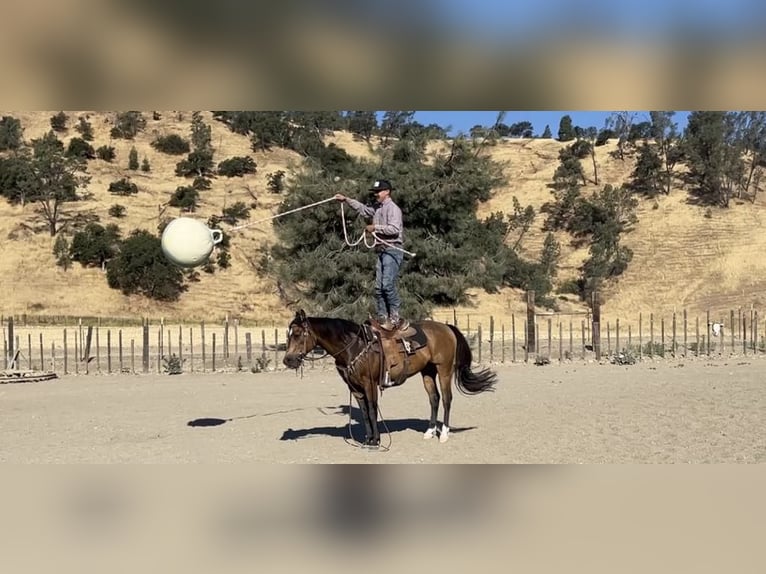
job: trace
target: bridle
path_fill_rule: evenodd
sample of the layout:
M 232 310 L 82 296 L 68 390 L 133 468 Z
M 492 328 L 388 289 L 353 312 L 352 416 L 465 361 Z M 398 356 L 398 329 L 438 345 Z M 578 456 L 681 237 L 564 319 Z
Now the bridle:
M 311 329 L 308 318 L 304 318 L 300 323 L 297 323 L 303 330 L 302 336 L 303 340 L 303 352 L 298 355 L 301 362 L 306 361 L 318 361 L 326 358 L 329 356 L 335 358 L 350 348 L 355 342 L 353 339 L 340 350 L 335 353 L 329 353 L 325 348 L 325 354 L 319 357 L 313 358 L 307 357 L 310 350 L 318 346 L 318 339 Z M 309 333 L 314 340 L 314 344 L 309 350 L 308 339 Z M 291 337 L 292 326 L 288 333 L 288 339 Z M 363 354 L 367 349 L 366 347 L 361 354 Z M 356 359 L 355 357 L 352 362 Z

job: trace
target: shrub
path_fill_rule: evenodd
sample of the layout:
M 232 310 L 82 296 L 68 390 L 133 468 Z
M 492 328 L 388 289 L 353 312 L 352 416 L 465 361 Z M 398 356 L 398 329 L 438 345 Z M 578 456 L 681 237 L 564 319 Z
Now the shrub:
M 121 218 L 125 216 L 126 212 L 125 206 L 118 204 L 114 204 L 109 208 L 108 213 L 111 217 L 117 218 Z
M 96 151 L 96 158 L 109 162 L 113 161 L 116 156 L 115 149 L 113 146 L 101 145 Z
M 150 172 L 151 168 L 148 160 L 145 156 L 141 165 L 141 170 L 144 172 Z
M 3 116 L 0 120 L 0 151 L 20 149 L 22 142 L 22 135 L 23 131 L 21 123 L 18 119 L 11 116 Z
M 183 373 L 182 365 L 183 361 L 173 352 L 170 357 L 163 356 L 163 369 L 166 374 L 171 375 L 175 375 Z
M 66 270 L 70 267 L 72 261 L 70 255 L 69 244 L 66 238 L 62 235 L 58 235 L 53 247 L 53 253 L 56 260 L 56 264 Z
M 151 146 L 158 151 L 171 155 L 182 155 L 190 152 L 190 145 L 188 141 L 176 134 L 170 134 L 166 136 L 160 136 L 151 142 Z
M 169 200 L 169 205 L 173 207 L 177 207 L 186 212 L 194 212 L 198 206 L 199 192 L 192 186 L 179 186 Z
M 86 160 L 91 159 L 95 159 L 96 155 L 94 149 L 91 144 L 79 137 L 76 137 L 71 139 L 65 154 L 68 157 L 75 157 Z
M 231 225 L 235 225 L 239 219 L 247 219 L 249 216 L 249 209 L 244 202 L 237 202 L 232 205 L 223 209 L 221 220 Z
M 100 266 L 115 256 L 119 242 L 119 229 L 114 225 L 110 225 L 105 228 L 98 223 L 89 223 L 83 231 L 75 232 L 70 248 L 71 259 L 80 263 L 84 266 Z
M 137 149 L 135 147 L 131 147 L 129 154 L 128 169 L 133 170 L 138 170 L 139 166 Z
M 129 180 L 130 179 L 125 177 L 121 179 L 110 183 L 108 190 L 113 193 L 120 195 L 129 195 L 136 194 L 138 191 L 137 185 Z
M 93 131 L 92 126 L 88 120 L 84 117 L 80 117 L 78 123 L 75 127 L 75 130 L 79 132 L 84 140 L 89 141 L 93 141 Z
M 57 132 L 62 132 L 67 130 L 66 125 L 68 120 L 68 116 L 62 111 L 57 114 L 51 116 L 50 121 L 51 126 L 53 130 Z
M 237 156 L 223 161 L 218 164 L 218 174 L 227 177 L 241 177 L 246 174 L 256 172 L 256 165 L 251 157 L 241 157 Z
M 141 112 L 135 111 L 117 113 L 115 124 L 110 133 L 111 137 L 116 138 L 132 139 L 136 136 L 138 132 L 144 129 L 146 125 L 146 121 Z
M 279 170 L 273 173 L 267 175 L 267 186 L 269 190 L 273 193 L 280 193 L 284 190 L 285 186 L 284 180 L 285 176 L 285 171 Z
M 107 264 L 107 280 L 110 288 L 119 289 L 126 295 L 140 294 L 156 300 L 169 301 L 176 301 L 184 289 L 182 271 L 167 260 L 162 252 L 160 239 L 144 230 L 135 230 L 120 246 L 120 253 Z
M 176 166 L 175 174 L 179 176 L 186 177 L 195 176 L 204 177 L 212 175 L 213 164 L 212 153 L 207 151 L 200 152 L 196 151 L 189 154 L 186 159 L 179 162 Z

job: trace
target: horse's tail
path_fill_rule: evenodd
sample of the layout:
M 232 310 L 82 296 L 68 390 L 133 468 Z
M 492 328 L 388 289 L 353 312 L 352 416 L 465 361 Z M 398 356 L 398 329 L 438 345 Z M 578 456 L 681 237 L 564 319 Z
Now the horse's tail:
M 484 369 L 475 372 L 471 370 L 472 356 L 472 352 L 468 343 L 463 334 L 454 325 L 448 325 L 453 332 L 456 338 L 455 368 L 457 388 L 464 394 L 472 395 L 488 391 L 493 391 L 497 380 L 497 375 L 489 369 Z

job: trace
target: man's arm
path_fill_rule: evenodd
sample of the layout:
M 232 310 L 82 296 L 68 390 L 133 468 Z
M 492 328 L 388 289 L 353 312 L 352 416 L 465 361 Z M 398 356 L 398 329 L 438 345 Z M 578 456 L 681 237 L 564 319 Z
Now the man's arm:
M 345 202 L 351 207 L 358 213 L 364 217 L 372 218 L 375 212 L 375 208 L 370 207 L 356 200 L 347 197 L 341 194 L 336 194 L 335 199 L 342 202 Z

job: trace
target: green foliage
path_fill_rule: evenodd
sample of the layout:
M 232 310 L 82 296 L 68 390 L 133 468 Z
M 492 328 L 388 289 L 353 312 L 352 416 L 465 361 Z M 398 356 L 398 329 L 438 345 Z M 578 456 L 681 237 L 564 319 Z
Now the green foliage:
M 109 162 L 113 161 L 116 156 L 115 149 L 113 146 L 101 145 L 96 151 L 96 158 Z
M 163 356 L 163 370 L 165 374 L 172 375 L 182 374 L 183 370 L 183 361 L 173 352 L 170 357 Z
M 216 258 L 216 262 L 220 268 L 224 269 L 230 267 L 230 262 L 231 258 L 229 253 L 224 250 L 218 250 Z
M 583 159 L 587 157 L 591 154 L 592 150 L 592 144 L 585 139 L 579 139 L 569 146 L 571 155 L 578 159 Z
M 0 151 L 11 150 L 17 150 L 23 145 L 22 137 L 23 131 L 21 123 L 18 119 L 11 116 L 3 116 L 0 120 Z
M 32 156 L 28 160 L 25 176 L 20 182 L 21 192 L 27 200 L 37 202 L 43 216 L 48 224 L 50 236 L 57 234 L 59 221 L 65 216 L 62 208 L 65 203 L 77 200 L 76 188 L 89 184 L 90 178 L 84 174 L 86 168 L 84 160 L 78 157 L 66 157 L 63 144 L 51 130 L 41 138 L 32 141 Z
M 57 132 L 61 132 L 66 131 L 68 118 L 67 114 L 62 111 L 50 117 L 50 124 L 52 129 Z
M 94 138 L 92 126 L 91 124 L 85 117 L 81 116 L 78 123 L 75 127 L 75 130 L 79 132 L 82 138 L 87 141 L 93 141 Z
M 549 125 L 547 123 L 541 137 L 543 139 L 552 139 L 552 132 Z
M 202 115 L 198 110 L 192 113 L 191 132 L 191 136 L 192 146 L 195 151 L 212 156 L 213 152 L 211 134 L 211 127 L 203 121 Z
M 138 133 L 144 129 L 146 125 L 146 121 L 141 112 L 137 111 L 130 111 L 117 113 L 115 119 L 115 125 L 110 132 L 111 137 L 115 138 L 119 138 L 132 140 Z
M 211 177 L 213 174 L 213 169 L 214 165 L 212 152 L 206 151 L 193 151 L 187 157 L 187 159 L 180 161 L 176 166 L 175 174 L 184 177 Z
M 118 227 L 112 223 L 105 228 L 97 223 L 89 223 L 84 230 L 74 234 L 70 248 L 71 259 L 80 263 L 84 266 L 103 266 L 106 262 L 114 257 L 118 249 L 120 241 L 120 235 Z
M 112 217 L 117 218 L 121 218 L 125 216 L 126 212 L 125 206 L 119 204 L 115 204 L 109 207 L 108 214 Z
M 246 174 L 256 173 L 256 164 L 250 156 L 240 157 L 242 156 L 235 156 L 219 163 L 217 171 L 219 175 L 230 177 L 241 177 Z
M 179 186 L 173 194 L 168 202 L 170 206 L 179 208 L 185 212 L 194 212 L 198 206 L 199 196 L 198 190 L 192 186 Z
M 285 186 L 285 172 L 281 170 L 277 171 L 267 175 L 267 186 L 269 190 L 273 193 L 283 193 Z
M 610 129 L 604 128 L 600 130 L 599 129 L 594 145 L 598 147 L 607 144 L 608 140 L 615 137 L 614 132 Z
M 378 127 L 377 117 L 374 111 L 352 111 L 347 114 L 348 129 L 351 133 L 368 142 L 376 131 Z
M 694 187 L 693 194 L 699 202 L 705 205 L 715 205 L 728 208 L 731 195 L 744 180 L 745 168 L 740 140 L 737 139 L 735 115 L 725 112 L 692 112 L 689 116 L 684 141 L 684 150 L 689 170 L 688 178 Z
M 14 204 L 23 203 L 27 200 L 25 191 L 27 178 L 32 177 L 30 170 L 31 168 L 29 158 L 23 155 L 18 156 L 0 157 L 0 195 L 4 196 L 10 203 Z
M 171 134 L 164 136 L 159 136 L 149 144 L 156 150 L 169 155 L 181 155 L 189 153 L 191 148 L 189 143 L 187 140 L 176 134 Z
M 75 157 L 84 160 L 95 159 L 96 155 L 93 146 L 83 139 L 78 137 L 74 137 L 70 141 L 65 154 L 68 157 Z
M 138 192 L 138 188 L 136 184 L 131 181 L 129 177 L 124 177 L 119 180 L 114 181 L 109 184 L 108 191 L 109 191 L 118 195 L 126 196 L 135 194 Z
M 574 147 L 575 143 L 563 148 L 559 151 L 559 165 L 554 173 L 553 180 L 554 189 L 559 190 L 565 190 L 569 188 L 576 187 L 587 183 L 584 171 L 580 159 L 575 153 Z
M 534 222 L 536 215 L 534 208 L 532 206 L 522 207 L 516 196 L 513 196 L 512 200 L 513 206 L 513 213 L 508 215 L 508 225 L 505 237 L 508 238 L 513 233 L 519 233 L 513 245 L 514 252 L 520 246 L 524 236 L 529 230 Z
M 639 149 L 639 153 L 634 170 L 631 175 L 630 186 L 632 190 L 650 197 L 654 197 L 663 191 L 663 164 L 655 146 L 645 143 Z
M 66 270 L 71 267 L 72 261 L 70 254 L 69 243 L 67 239 L 62 235 L 58 235 L 54 243 L 53 250 L 53 254 L 56 260 L 56 264 Z
M 558 140 L 562 142 L 566 142 L 575 139 L 575 133 L 571 117 L 568 115 L 564 115 L 560 121 L 558 133 Z
M 201 191 L 207 190 L 211 189 L 211 180 L 205 177 L 198 176 L 193 179 L 192 185 L 196 190 Z
M 130 148 L 129 154 L 128 169 L 133 170 L 138 170 L 139 166 L 138 153 L 134 146 Z
M 238 201 L 222 210 L 222 214 L 221 221 L 223 221 L 230 225 L 235 225 L 241 219 L 247 219 L 249 216 L 249 207 L 244 202 Z
M 135 230 L 120 246 L 119 254 L 107 264 L 107 280 L 110 287 L 119 290 L 127 295 L 140 294 L 153 299 L 164 301 L 176 301 L 184 289 L 182 271 L 170 263 L 162 254 L 160 239 L 144 230 Z
M 280 208 L 282 212 L 324 199 L 339 190 L 351 196 L 358 186 L 384 176 L 394 183 L 393 199 L 402 208 L 405 224 L 406 248 L 418 253 L 416 258 L 405 258 L 399 283 L 404 315 L 413 318 L 426 317 L 435 305 L 467 303 L 466 288 L 477 287 L 492 291 L 511 282 L 527 284 L 534 273 L 530 271 L 524 280 L 519 280 L 514 268 L 524 265 L 537 270 L 539 263 L 524 263 L 504 242 L 510 225 L 503 214 L 493 214 L 482 221 L 476 218 L 478 204 L 490 198 L 494 189 L 503 181 L 500 167 L 483 154 L 481 144 L 457 137 L 450 149 L 430 161 L 422 152 L 423 142 L 412 134 L 406 142 L 398 141 L 380 151 L 374 162 L 354 162 L 348 184 L 339 184 L 318 166 L 297 174 Z M 302 299 L 308 307 L 359 320 L 365 319 L 373 308 L 373 288 L 376 254 L 364 248 L 344 246 L 342 221 L 339 216 L 337 203 L 306 211 L 299 217 L 284 217 L 273 222 L 279 241 L 261 259 L 261 270 L 275 273 L 285 297 Z M 347 231 L 350 239 L 358 238 L 365 221 L 346 208 Z M 370 197 L 366 194 L 360 200 L 365 201 Z
M 141 171 L 146 173 L 150 172 L 151 168 L 150 164 L 147 157 L 144 157 L 141 166 Z

